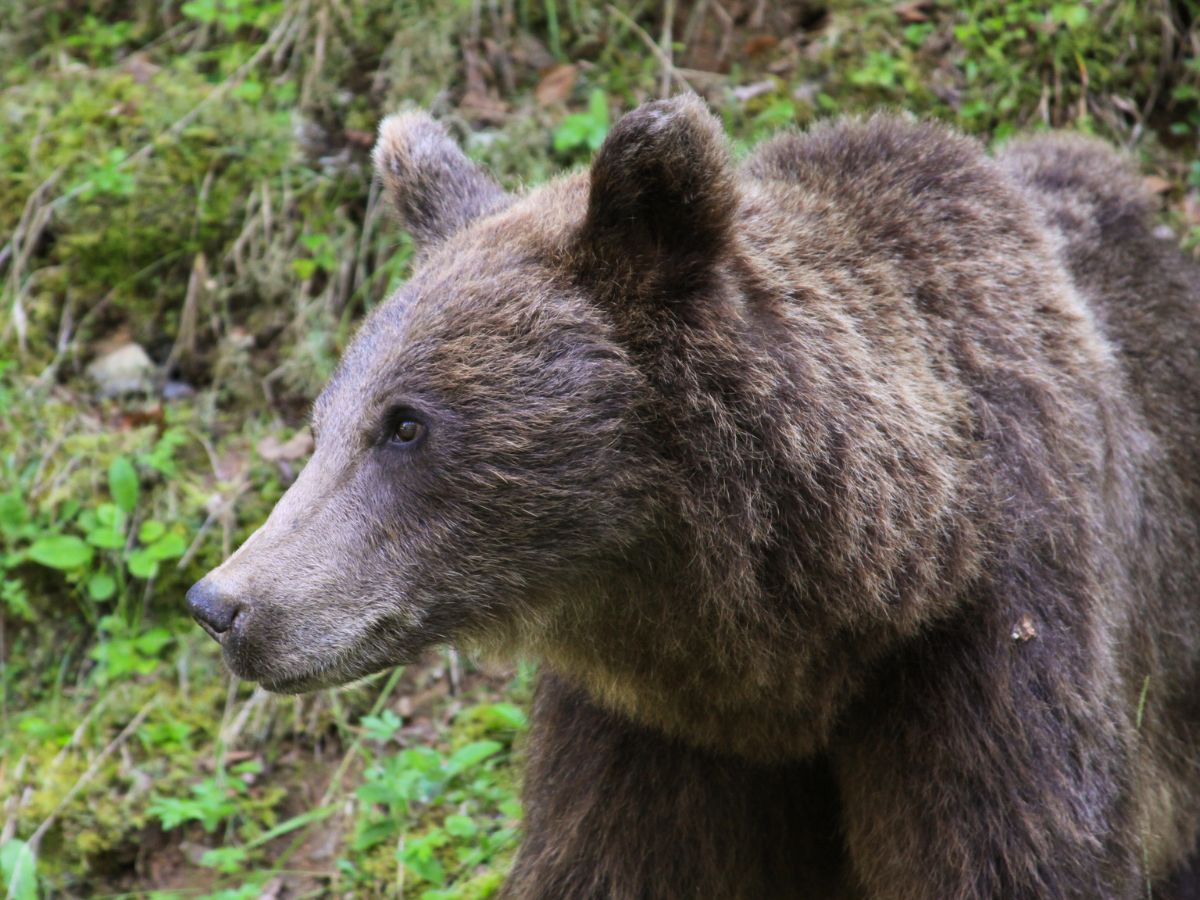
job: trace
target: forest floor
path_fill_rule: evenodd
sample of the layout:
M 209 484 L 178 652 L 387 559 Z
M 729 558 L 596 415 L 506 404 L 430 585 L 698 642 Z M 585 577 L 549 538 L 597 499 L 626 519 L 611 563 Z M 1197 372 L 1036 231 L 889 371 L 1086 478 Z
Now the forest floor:
M 367 160 L 379 117 L 409 103 L 431 109 L 507 187 L 517 188 L 584 164 L 617 117 L 645 100 L 685 89 L 700 92 L 723 119 L 740 153 L 769 132 L 887 106 L 943 119 L 992 143 L 1018 132 L 1057 126 L 1100 134 L 1135 155 L 1161 204 L 1159 228 L 1200 254 L 1200 5 L 1194 0 L 905 0 L 708 0 L 616 3 L 546 0 L 11 0 L 0 7 L 0 877 L 11 898 L 120 896 L 485 898 L 497 889 L 520 834 L 518 782 L 532 667 L 486 672 L 449 650 L 351 687 L 298 698 L 274 697 L 227 676 L 214 646 L 182 612 L 183 592 L 259 525 L 312 450 L 306 414 L 360 318 L 407 277 L 412 247 L 385 214 Z

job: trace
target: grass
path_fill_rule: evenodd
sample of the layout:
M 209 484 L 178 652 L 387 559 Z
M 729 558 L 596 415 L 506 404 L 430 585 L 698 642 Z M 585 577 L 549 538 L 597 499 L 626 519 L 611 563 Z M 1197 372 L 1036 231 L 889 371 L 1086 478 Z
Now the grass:
M 1162 223 L 1194 251 L 1200 244 L 1200 11 L 1194 2 L 880 2 L 838 0 L 781 13 L 773 4 L 677 3 L 669 32 L 659 4 L 500 0 L 490 3 L 419 0 L 132 0 L 14 0 L 0 10 L 0 421 L 0 872 L 9 896 L 254 896 L 282 887 L 299 896 L 489 897 L 497 888 L 519 837 L 517 774 L 531 671 L 482 672 L 446 651 L 348 690 L 277 699 L 227 679 L 213 645 L 180 613 L 182 592 L 254 530 L 302 465 L 310 444 L 304 418 L 359 318 L 407 277 L 412 245 L 391 225 L 371 181 L 367 157 L 377 119 L 409 102 L 430 108 L 511 188 L 584 163 L 620 113 L 669 89 L 699 89 L 720 113 L 740 151 L 777 129 L 886 106 L 944 119 L 989 141 L 1047 126 L 1095 132 L 1137 153 L 1162 200 Z M 88 374 L 91 361 L 132 342 L 151 360 L 134 392 L 103 397 Z

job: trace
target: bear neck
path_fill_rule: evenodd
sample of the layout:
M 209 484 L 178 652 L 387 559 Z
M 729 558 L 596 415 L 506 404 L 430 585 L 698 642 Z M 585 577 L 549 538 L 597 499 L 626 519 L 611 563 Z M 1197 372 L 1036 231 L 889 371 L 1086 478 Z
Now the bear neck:
M 637 415 L 646 425 L 646 452 L 654 456 L 665 509 L 656 525 L 602 576 L 591 573 L 569 592 L 534 649 L 556 672 L 584 687 L 607 707 L 695 744 L 761 760 L 808 755 L 825 747 L 843 709 L 857 696 L 873 662 L 928 621 L 950 609 L 978 568 L 983 534 L 961 511 L 977 502 L 970 484 L 969 422 L 955 386 L 941 382 L 909 348 L 880 346 L 877 335 L 856 334 L 840 303 L 848 285 L 793 265 L 786 273 L 764 248 L 742 240 L 685 299 L 616 317 L 637 329 L 619 338 L 633 352 L 650 388 Z M 897 364 L 915 372 L 907 382 L 890 377 Z

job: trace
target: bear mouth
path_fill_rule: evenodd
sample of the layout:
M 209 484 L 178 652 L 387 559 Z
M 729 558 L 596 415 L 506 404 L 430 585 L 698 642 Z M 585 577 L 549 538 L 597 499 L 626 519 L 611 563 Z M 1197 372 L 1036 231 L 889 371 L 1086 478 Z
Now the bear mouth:
M 398 640 L 394 628 L 386 623 L 375 623 L 345 646 L 301 649 L 293 643 L 250 641 L 241 632 L 221 642 L 225 664 L 235 676 L 258 684 L 271 693 L 295 695 L 346 685 L 391 668 L 408 665 L 418 660 L 431 643 L 423 634 L 405 634 L 406 640 Z
M 356 664 L 333 666 L 319 665 L 297 673 L 279 674 L 261 674 L 254 676 L 241 676 L 257 682 L 262 688 L 272 693 L 284 695 L 296 695 L 348 685 L 390 668 L 408 665 L 415 661 L 416 656 L 406 655 L 383 662 L 368 663 L 365 659 Z
M 267 679 L 260 679 L 258 683 L 264 689 L 272 693 L 284 695 L 299 695 L 327 688 L 338 686 L 354 679 L 342 680 L 330 673 L 315 674 Z

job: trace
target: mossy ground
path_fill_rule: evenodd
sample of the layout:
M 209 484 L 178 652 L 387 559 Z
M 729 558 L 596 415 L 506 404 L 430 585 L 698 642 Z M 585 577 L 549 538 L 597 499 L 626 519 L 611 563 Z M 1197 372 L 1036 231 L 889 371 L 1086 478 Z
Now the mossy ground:
M 184 589 L 261 522 L 308 452 L 304 416 L 360 316 L 406 276 L 410 250 L 372 189 L 367 156 L 377 119 L 407 102 L 433 109 L 508 186 L 535 183 L 584 161 L 616 116 L 645 99 L 690 86 L 710 99 L 742 150 L 771 130 L 885 106 L 942 118 L 993 141 L 1028 128 L 1065 127 L 1097 132 L 1136 153 L 1162 202 L 1162 220 L 1188 249 L 1200 247 L 1200 9 L 1194 0 L 819 2 L 617 3 L 545 0 L 166 0 L 11 0 L 0 8 L 0 691 L 0 869 L 13 895 L 486 897 L 496 889 L 518 835 L 515 773 L 530 677 L 525 670 L 484 674 L 448 652 L 353 688 L 297 699 L 271 697 L 226 679 L 213 645 L 179 612 Z M 85 372 L 90 361 L 129 341 L 142 346 L 155 366 L 143 391 L 104 400 Z

